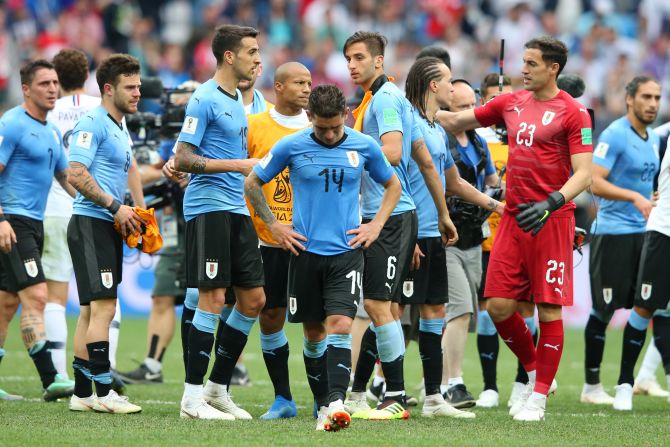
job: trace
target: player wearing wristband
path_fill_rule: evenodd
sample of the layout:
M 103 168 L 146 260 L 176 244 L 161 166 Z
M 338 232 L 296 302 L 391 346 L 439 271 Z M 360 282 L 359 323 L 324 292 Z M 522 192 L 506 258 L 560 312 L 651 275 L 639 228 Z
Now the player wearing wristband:
M 48 192 L 53 177 L 72 196 L 75 192 L 67 182 L 67 158 L 62 148 L 61 135 L 56 126 L 47 121 L 47 113 L 54 108 L 59 86 L 57 74 L 52 64 L 43 59 L 26 64 L 20 71 L 24 102 L 5 113 L 0 121 L 0 299 L 3 309 L 0 319 L 0 361 L 4 354 L 3 346 L 7 331 L 7 327 L 17 308 L 19 300 L 22 305 L 21 318 L 21 331 L 24 344 L 38 371 L 44 391 L 43 398 L 48 401 L 71 395 L 73 390 L 73 382 L 58 375 L 49 352 L 43 317 L 47 290 L 41 259 L 44 236 L 43 222 Z M 11 399 L 16 398 L 0 390 L 0 399 Z
M 118 285 L 122 280 L 123 240 L 128 234 L 141 232 L 142 221 L 132 208 L 121 204 L 128 186 L 136 206 L 145 207 L 137 166 L 133 157 L 128 132 L 121 124 L 124 114 L 136 112 L 140 94 L 140 63 L 130 55 L 117 54 L 105 59 L 98 69 L 96 76 L 102 97 L 101 104 L 82 117 L 73 128 L 70 150 L 70 182 L 78 192 L 73 205 L 73 215 L 68 226 L 67 238 L 79 294 L 80 314 L 74 336 L 74 362 L 75 390 L 69 405 L 72 411 L 94 411 L 112 413 L 135 413 L 141 411 L 140 407 L 121 397 L 112 388 L 112 378 L 109 356 L 109 327 L 116 310 Z M 120 235 L 114 228 L 115 222 L 120 228 Z M 95 394 L 91 383 L 95 383 Z
M 592 146 L 591 121 L 587 110 L 566 93 L 557 88 L 556 79 L 567 61 L 567 49 L 563 43 L 551 37 L 539 37 L 525 43 L 522 74 L 525 90 L 498 96 L 487 104 L 474 110 L 455 113 L 440 112 L 438 118 L 447 129 L 453 131 L 491 125 L 504 121 L 509 133 L 506 209 L 492 250 L 484 295 L 488 300 L 487 309 L 501 337 L 523 364 L 529 376 L 529 382 L 521 397 L 510 411 L 516 421 L 543 421 L 547 395 L 559 365 L 563 344 L 562 306 L 572 305 L 572 247 L 574 235 L 574 205 L 570 200 L 590 185 Z M 530 332 L 517 310 L 517 301 L 530 299 L 537 304 L 540 323 L 540 338 L 536 349 Z

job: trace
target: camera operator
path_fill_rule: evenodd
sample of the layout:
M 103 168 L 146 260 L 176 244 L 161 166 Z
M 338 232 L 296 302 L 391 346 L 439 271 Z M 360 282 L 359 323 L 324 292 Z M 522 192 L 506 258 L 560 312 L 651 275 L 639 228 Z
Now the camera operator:
M 467 203 L 455 196 L 448 197 L 449 211 L 459 235 L 459 241 L 453 246 L 447 247 L 447 261 L 449 302 L 447 306 L 446 329 L 444 333 L 444 363 L 442 392 L 446 395 L 444 399 L 456 408 L 467 408 L 475 405 L 475 400 L 465 386 L 462 375 L 462 367 L 468 330 L 471 318 L 474 313 L 481 276 L 482 265 L 481 254 L 481 244 L 490 234 L 486 219 L 491 212 Z M 499 177 L 493 164 L 491 155 L 484 139 L 471 130 L 453 135 L 448 133 L 448 144 L 461 177 L 480 191 L 484 192 L 487 186 L 499 186 Z M 476 99 L 474 91 L 468 82 L 462 79 L 452 80 L 453 88 L 449 109 L 453 112 L 474 108 Z
M 129 120 L 131 125 L 144 140 L 138 147 L 141 153 L 137 154 L 139 169 L 146 196 L 153 195 L 153 200 L 147 199 L 148 205 L 162 211 L 160 218 L 161 233 L 164 243 L 160 258 L 155 269 L 155 283 L 152 292 L 152 304 L 147 327 L 147 355 L 140 365 L 132 371 L 118 373 L 127 384 L 155 384 L 163 382 L 162 361 L 166 349 L 174 336 L 176 319 L 174 308 L 184 303 L 185 293 L 185 279 L 183 263 L 184 255 L 184 221 L 181 203 L 184 189 L 188 182 L 188 175 L 181 173 L 172 174 L 171 168 L 163 165 L 171 162 L 176 134 L 180 129 L 186 104 L 192 93 L 199 84 L 194 81 L 188 81 L 180 85 L 176 89 L 163 91 L 162 86 L 158 81 L 145 79 L 143 87 L 150 90 L 149 95 L 160 96 L 164 109 L 161 117 L 154 117 L 148 114 L 139 115 Z M 155 144 L 152 139 L 160 128 L 159 141 Z

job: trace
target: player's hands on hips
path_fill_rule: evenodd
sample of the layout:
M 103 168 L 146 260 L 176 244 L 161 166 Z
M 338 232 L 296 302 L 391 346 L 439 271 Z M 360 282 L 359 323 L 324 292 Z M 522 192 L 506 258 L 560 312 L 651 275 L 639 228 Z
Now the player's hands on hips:
M 441 234 L 442 243 L 446 246 L 450 246 L 455 244 L 459 238 L 457 230 L 453 222 L 448 214 L 443 216 L 439 216 L 438 223 L 438 227 Z
M 425 257 L 425 255 L 421 250 L 418 244 L 415 244 L 415 247 L 410 268 L 411 271 L 415 271 L 419 269 L 420 265 L 420 259 L 424 257 Z
M 11 251 L 12 243 L 16 243 L 17 241 L 15 233 L 13 229 L 8 221 L 0 222 L 0 250 L 5 253 L 9 253 Z
M 259 159 L 255 158 L 247 158 L 249 159 L 240 160 L 241 164 L 239 172 L 241 172 L 244 176 L 248 176 L 251 171 L 255 165 L 259 162 Z
M 367 223 L 362 224 L 357 228 L 347 231 L 346 235 L 356 235 L 348 243 L 349 246 L 354 247 L 361 246 L 366 249 L 372 245 L 377 239 L 384 225 L 373 220 Z
M 553 191 L 546 200 L 533 203 L 525 203 L 518 205 L 519 212 L 515 217 L 519 226 L 523 231 L 528 232 L 532 231 L 531 235 L 534 236 L 542 229 L 552 212 L 563 206 L 565 202 L 564 196 L 559 191 Z
M 125 205 L 121 205 L 118 211 L 114 215 L 115 222 L 118 224 L 122 237 L 125 239 L 128 235 L 141 233 L 141 227 L 144 222 L 135 212 L 132 207 Z
M 307 238 L 293 230 L 292 226 L 279 223 L 280 222 L 276 222 L 269 227 L 274 239 L 279 244 L 281 248 L 292 253 L 297 256 L 299 255 L 298 249 L 304 252 L 305 248 L 300 241 L 306 242 Z
M 650 213 L 652 209 L 655 205 L 655 203 L 645 198 L 645 197 L 638 193 L 635 198 L 633 202 L 634 206 L 638 209 L 643 216 L 645 220 L 648 220 Z

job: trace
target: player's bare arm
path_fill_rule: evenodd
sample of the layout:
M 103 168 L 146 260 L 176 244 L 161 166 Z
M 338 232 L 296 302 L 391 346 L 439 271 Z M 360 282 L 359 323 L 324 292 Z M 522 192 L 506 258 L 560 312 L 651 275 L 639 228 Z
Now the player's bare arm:
M 128 172 L 128 188 L 130 192 L 133 202 L 138 207 L 146 209 L 146 205 L 143 192 L 141 176 L 135 159 L 133 156 L 131 165 Z
M 458 234 L 455 226 L 450 218 L 445 199 L 442 184 L 429 152 L 422 138 L 412 142 L 412 157 L 417 164 L 438 211 L 438 224 L 439 230 L 442 236 L 442 240 L 445 245 L 454 245 L 458 240 Z
M 403 135 L 402 132 L 396 131 L 384 133 L 380 138 L 383 152 L 389 162 L 393 166 L 399 166 L 402 156 Z
M 590 152 L 571 154 L 571 164 L 573 173 L 572 175 L 559 191 L 564 196 L 566 201 L 570 201 L 580 193 L 588 188 L 592 183 L 592 153 Z
M 197 147 L 187 142 L 179 141 L 176 146 L 175 163 L 175 168 L 179 171 L 198 174 L 207 173 L 239 172 L 246 176 L 258 161 L 256 158 L 232 160 L 223 160 L 211 159 L 196 154 Z
M 299 241 L 307 241 L 306 237 L 294 231 L 290 225 L 280 224 L 271 211 L 263 194 L 262 188 L 263 182 L 252 170 L 245 180 L 244 186 L 245 194 L 255 211 L 269 228 L 274 238 L 284 250 L 291 251 L 295 256 L 299 255 L 297 248 L 304 252 L 305 248 Z
M 93 178 L 88 170 L 83 164 L 72 161 L 70 164 L 70 174 L 67 179 L 71 185 L 85 197 L 100 206 L 110 211 L 114 217 L 115 221 L 119 224 L 121 235 L 125 238 L 128 234 L 141 232 L 142 219 L 134 212 L 132 208 L 121 204 L 110 195 L 104 192 Z
M 0 249 L 5 253 L 9 253 L 11 250 L 11 244 L 17 242 L 16 236 L 13 229 L 8 221 L 5 220 L 4 213 L 0 203 Z M 6 165 L 0 164 L 0 174 L 4 171 Z
M 398 203 L 402 190 L 400 183 L 395 173 L 384 185 L 384 192 L 379 210 L 371 221 L 365 224 L 361 224 L 358 228 L 347 231 L 347 235 L 354 235 L 356 236 L 347 243 L 352 247 L 361 246 L 366 249 L 377 239 L 383 227 Z
M 611 200 L 624 201 L 632 202 L 644 217 L 646 221 L 654 205 L 651 198 L 647 198 L 635 191 L 620 187 L 607 180 L 610 171 L 606 168 L 597 164 L 592 164 L 592 180 L 591 191 L 596 195 L 603 198 Z
M 445 175 L 447 190 L 451 193 L 458 196 L 464 200 L 485 209 L 496 212 L 502 216 L 504 205 L 500 202 L 492 198 L 478 190 L 462 178 L 459 173 L 457 167 L 454 165 L 445 170 Z
M 474 108 L 457 112 L 452 112 L 441 110 L 437 112 L 435 118 L 445 129 L 448 132 L 455 134 L 480 127 L 482 127 L 475 117 Z
M 55 178 L 61 186 L 70 196 L 74 198 L 76 194 L 76 191 L 68 181 L 68 170 L 53 173 Z

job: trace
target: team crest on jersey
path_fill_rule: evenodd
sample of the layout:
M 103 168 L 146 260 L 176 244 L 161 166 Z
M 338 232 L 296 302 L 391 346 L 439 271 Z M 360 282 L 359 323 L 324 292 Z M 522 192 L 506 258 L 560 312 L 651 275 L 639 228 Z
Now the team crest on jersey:
M 206 276 L 211 279 L 213 279 L 217 276 L 218 270 L 218 261 L 216 260 L 206 260 Z
M 641 297 L 643 300 L 647 300 L 651 297 L 652 291 L 652 284 L 650 283 L 642 283 L 641 288 Z
M 102 284 L 105 288 L 110 289 L 112 288 L 113 284 L 113 276 L 111 270 L 101 270 L 100 272 Z
M 601 141 L 602 142 L 599 142 L 594 151 L 593 154 L 596 157 L 604 159 L 607 155 L 609 147 L 609 144 Z
M 31 258 L 24 261 L 24 264 L 26 272 L 29 277 L 34 278 L 37 276 L 39 271 L 35 259 Z
M 297 309 L 297 301 L 296 297 L 292 296 L 290 296 L 289 299 L 289 312 L 293 315 L 296 313 Z
M 603 299 L 606 304 L 607 304 L 611 303 L 613 295 L 613 291 L 612 288 L 603 288 Z
M 350 165 L 355 168 L 359 166 L 359 156 L 357 151 L 347 151 L 347 157 Z
M 190 134 L 195 134 L 197 127 L 198 122 L 198 118 L 189 116 L 186 116 L 183 123 L 182 132 Z
M 555 112 L 549 111 L 545 111 L 545 112 L 542 118 L 542 124 L 546 126 L 546 125 L 550 124 L 555 116 Z
M 76 147 L 77 146 L 87 149 L 90 149 L 91 143 L 93 136 L 94 135 L 90 132 L 82 131 L 83 132 L 79 132 L 76 143 Z
M 403 286 L 403 295 L 408 298 L 412 297 L 414 292 L 414 285 L 413 281 L 404 281 Z

